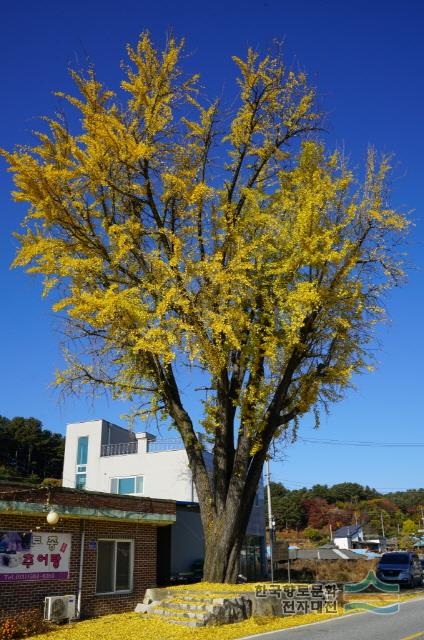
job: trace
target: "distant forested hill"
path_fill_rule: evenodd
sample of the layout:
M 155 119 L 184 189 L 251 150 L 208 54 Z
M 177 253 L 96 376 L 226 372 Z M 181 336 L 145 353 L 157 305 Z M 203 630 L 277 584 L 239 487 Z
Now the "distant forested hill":
M 62 472 L 65 440 L 62 435 L 43 429 L 40 421 L 34 418 L 15 417 L 10 419 L 0 416 L 0 478 L 13 477 L 27 479 L 61 478 Z
M 346 482 L 331 486 L 323 485 L 314 485 L 311 489 L 306 488 L 291 490 L 278 483 L 271 483 L 272 509 L 276 524 L 277 530 L 294 530 L 313 540 L 319 541 L 330 536 L 330 524 L 333 531 L 339 527 L 357 522 L 363 524 L 368 531 L 381 535 L 383 526 L 385 534 L 392 536 L 396 535 L 405 536 L 417 533 L 419 529 L 424 529 L 424 489 L 413 489 L 382 494 L 372 488 L 355 483 Z

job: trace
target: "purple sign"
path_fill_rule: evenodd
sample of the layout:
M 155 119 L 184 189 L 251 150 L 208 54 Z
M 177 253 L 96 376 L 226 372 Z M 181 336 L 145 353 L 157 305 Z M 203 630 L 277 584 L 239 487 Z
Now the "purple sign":
M 71 534 L 66 534 L 54 531 L 50 532 L 30 532 L 0 531 L 0 582 L 8 582 L 54 580 L 63 580 L 69 578 L 69 565 L 71 546 Z
M 68 579 L 70 573 L 66 572 L 39 572 L 35 573 L 34 572 L 30 573 L 0 573 L 0 582 L 17 582 L 21 581 L 42 580 L 61 580 Z

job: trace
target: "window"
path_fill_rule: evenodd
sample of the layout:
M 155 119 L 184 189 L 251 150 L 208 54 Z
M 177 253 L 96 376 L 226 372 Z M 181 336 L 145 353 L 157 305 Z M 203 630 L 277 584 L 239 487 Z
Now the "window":
M 96 590 L 96 594 L 126 592 L 131 591 L 132 587 L 133 559 L 133 541 L 127 540 L 99 540 L 97 544 L 97 567 Z
M 115 493 L 123 495 L 142 495 L 144 490 L 144 481 L 143 476 L 130 476 L 132 477 L 111 478 L 111 493 Z
M 86 485 L 86 474 L 84 473 L 77 473 L 75 479 L 75 488 L 78 489 L 84 489 Z
M 82 436 L 78 438 L 77 451 L 77 460 L 76 469 L 75 484 L 75 488 L 80 489 L 84 489 L 86 485 L 86 469 L 88 454 L 88 436 Z
M 88 436 L 83 436 L 78 438 L 77 459 L 77 465 L 87 465 L 88 449 Z

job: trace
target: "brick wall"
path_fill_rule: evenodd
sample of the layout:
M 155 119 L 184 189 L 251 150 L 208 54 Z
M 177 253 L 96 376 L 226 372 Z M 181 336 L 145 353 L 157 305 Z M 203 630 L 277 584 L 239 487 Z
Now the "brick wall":
M 146 588 L 156 585 L 157 527 L 138 523 L 124 523 L 93 520 L 85 520 L 84 568 L 83 577 L 81 616 L 86 617 L 133 610 L 136 604 L 142 600 Z M 0 618 L 30 608 L 42 608 L 45 596 L 72 594 L 77 595 L 78 588 L 81 530 L 82 520 L 61 518 L 55 528 L 48 525 L 44 517 L 32 517 L 13 515 L 7 515 L 0 513 L 0 530 L 32 531 L 55 531 L 72 534 L 72 542 L 70 562 L 70 577 L 66 580 L 29 581 L 10 583 L 0 582 Z M 90 543 L 102 538 L 121 538 L 134 540 L 134 560 L 133 589 L 130 594 L 96 595 L 96 567 L 97 551 L 89 548 Z

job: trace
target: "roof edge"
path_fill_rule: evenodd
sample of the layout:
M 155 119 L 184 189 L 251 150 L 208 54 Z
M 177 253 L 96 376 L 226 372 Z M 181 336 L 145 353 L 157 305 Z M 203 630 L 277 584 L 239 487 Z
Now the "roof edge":
M 108 521 L 113 521 L 142 523 L 159 526 L 164 526 L 175 523 L 176 519 L 176 515 L 170 514 L 160 514 L 128 511 L 106 508 L 99 509 L 80 506 L 73 506 L 50 504 L 47 509 L 46 504 L 15 501 L 0 500 L 0 513 L 7 515 L 28 515 L 37 516 L 46 515 L 49 510 L 54 509 L 59 515 L 65 519 L 90 519 Z

